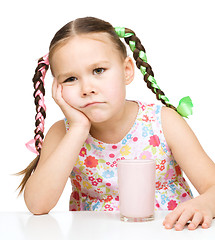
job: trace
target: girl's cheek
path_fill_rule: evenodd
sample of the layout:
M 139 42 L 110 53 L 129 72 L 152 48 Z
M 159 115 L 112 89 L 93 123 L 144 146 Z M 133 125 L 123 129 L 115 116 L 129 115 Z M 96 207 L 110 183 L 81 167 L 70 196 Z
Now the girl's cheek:
M 71 87 L 69 86 L 64 86 L 62 90 L 62 96 L 65 101 L 70 105 L 73 106 L 74 104 L 74 94 L 72 94 Z

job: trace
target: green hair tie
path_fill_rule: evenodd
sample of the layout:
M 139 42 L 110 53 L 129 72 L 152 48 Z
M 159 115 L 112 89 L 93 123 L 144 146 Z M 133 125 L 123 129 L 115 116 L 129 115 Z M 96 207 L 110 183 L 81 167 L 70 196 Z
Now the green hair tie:
M 120 38 L 126 38 L 131 36 L 135 34 L 131 33 L 125 33 L 125 27 L 115 27 L 115 31 Z
M 188 95 L 187 97 L 185 97 L 181 99 L 177 108 L 177 112 L 183 117 L 187 117 L 186 118 L 190 115 L 192 115 L 192 110 L 193 104 L 191 99 Z
M 136 45 L 135 41 L 129 41 L 129 45 L 132 52 L 135 50 L 136 46 Z
M 139 58 L 145 62 L 147 63 L 147 59 L 146 54 L 144 51 L 140 51 L 139 54 Z

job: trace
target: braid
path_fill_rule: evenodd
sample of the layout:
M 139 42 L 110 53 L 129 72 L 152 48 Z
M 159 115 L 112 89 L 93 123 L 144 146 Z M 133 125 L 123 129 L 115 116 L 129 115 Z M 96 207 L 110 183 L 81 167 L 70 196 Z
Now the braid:
M 38 155 L 27 167 L 27 168 L 15 174 L 16 175 L 24 175 L 24 176 L 20 184 L 17 189 L 20 188 L 19 196 L 23 191 L 25 186 L 28 180 L 31 175 L 35 170 L 39 161 L 44 135 L 43 136 L 44 128 L 44 121 L 46 117 L 46 107 L 44 103 L 45 90 L 44 87 L 44 81 L 45 75 L 49 67 L 48 54 L 38 60 L 38 65 L 35 71 L 34 77 L 33 78 L 34 88 L 35 90 L 33 95 L 35 99 L 36 111 L 37 112 L 35 118 L 36 122 L 35 123 L 36 128 L 35 129 L 35 134 L 34 139 L 30 140 L 26 145 L 27 148 Z
M 33 78 L 34 88 L 35 90 L 33 95 L 35 99 L 36 111 L 35 120 L 35 127 L 36 127 L 34 132 L 35 134 L 34 138 L 35 142 L 35 146 L 37 153 L 41 154 L 40 153 L 44 136 L 44 121 L 46 117 L 46 107 L 44 103 L 45 90 L 44 87 L 44 81 L 45 75 L 49 67 L 48 60 L 48 55 L 46 55 L 46 56 L 39 59 L 38 61 L 38 65 L 35 71 L 34 77 Z
M 141 43 L 139 39 L 133 31 L 127 28 L 118 28 L 118 27 L 114 29 L 119 37 L 123 37 L 125 41 L 129 46 L 132 52 L 133 52 L 133 56 L 136 62 L 136 65 L 140 70 L 144 77 L 144 81 L 146 82 L 147 86 L 156 96 L 157 100 L 160 100 L 164 105 L 177 111 L 177 110 L 173 105 L 169 103 L 169 99 L 165 96 L 164 92 L 161 90 L 156 81 L 154 78 L 154 74 L 151 67 L 147 62 L 146 52 L 145 49 Z

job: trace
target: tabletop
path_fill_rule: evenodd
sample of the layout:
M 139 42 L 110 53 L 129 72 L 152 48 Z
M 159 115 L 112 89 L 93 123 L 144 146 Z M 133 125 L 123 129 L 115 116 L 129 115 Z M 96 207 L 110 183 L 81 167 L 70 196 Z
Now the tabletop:
M 155 220 L 149 222 L 135 223 L 120 221 L 120 216 L 119 212 L 109 212 L 87 211 L 67 212 L 51 212 L 48 214 L 35 216 L 28 212 L 0 212 L 0 239 L 5 240 L 44 240 L 59 240 L 70 239 L 80 240 L 84 239 L 91 240 L 111 240 L 143 239 L 148 236 L 151 239 L 169 239 L 171 238 L 175 240 L 180 239 L 180 240 L 189 239 L 208 239 L 206 240 L 214 239 L 215 233 L 215 220 L 213 220 L 212 226 L 208 229 L 203 229 L 199 226 L 195 231 L 188 230 L 186 226 L 183 231 L 167 230 L 163 227 L 162 222 L 169 211 L 156 211 L 155 216 Z

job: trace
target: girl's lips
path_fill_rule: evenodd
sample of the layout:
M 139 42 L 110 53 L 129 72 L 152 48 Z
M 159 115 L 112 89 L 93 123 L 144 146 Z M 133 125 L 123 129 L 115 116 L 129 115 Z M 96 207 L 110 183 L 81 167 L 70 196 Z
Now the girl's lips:
M 95 105 L 104 103 L 102 102 L 90 102 L 92 103 L 88 103 L 81 108 L 86 108 L 86 107 Z

